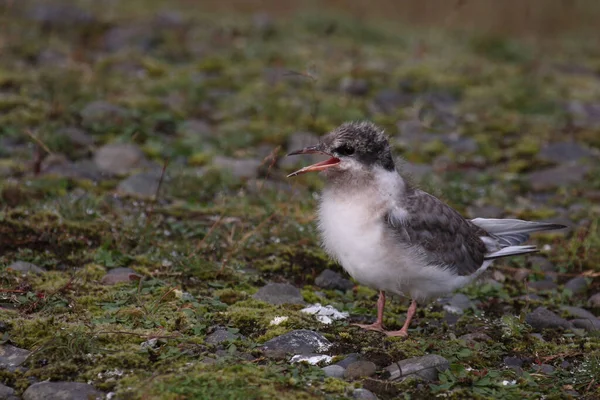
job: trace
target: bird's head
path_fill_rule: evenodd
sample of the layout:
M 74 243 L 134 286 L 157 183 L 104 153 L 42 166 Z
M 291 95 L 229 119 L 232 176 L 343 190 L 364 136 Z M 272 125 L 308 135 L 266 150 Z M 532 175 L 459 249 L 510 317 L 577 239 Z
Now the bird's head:
M 319 143 L 290 153 L 287 155 L 312 154 L 316 153 L 328 155 L 329 159 L 303 168 L 288 175 L 290 177 L 314 171 L 325 171 L 327 176 L 333 176 L 361 174 L 369 173 L 378 168 L 392 172 L 395 168 L 388 140 L 383 131 L 375 125 L 369 122 L 349 122 L 341 125 L 321 138 Z

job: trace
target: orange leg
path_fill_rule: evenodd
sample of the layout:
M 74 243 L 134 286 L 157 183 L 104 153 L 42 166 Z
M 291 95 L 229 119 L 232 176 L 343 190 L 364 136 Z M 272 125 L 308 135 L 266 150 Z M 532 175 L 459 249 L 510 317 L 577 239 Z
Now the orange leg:
M 379 297 L 377 303 L 377 320 L 372 324 L 352 324 L 367 330 L 372 330 L 382 332 L 384 332 L 383 323 L 383 316 L 386 298 L 385 300 L 385 292 L 380 290 Z
M 396 331 L 384 331 L 387 336 L 400 337 L 408 337 L 408 329 L 413 317 L 416 312 L 417 304 L 416 300 L 413 300 L 407 311 L 407 316 L 405 322 L 403 326 L 400 330 Z

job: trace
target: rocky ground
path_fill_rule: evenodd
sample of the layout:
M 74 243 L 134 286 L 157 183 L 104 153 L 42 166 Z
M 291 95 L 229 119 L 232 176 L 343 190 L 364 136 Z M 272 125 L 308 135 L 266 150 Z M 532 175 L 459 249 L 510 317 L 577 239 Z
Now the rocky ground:
M 600 398 L 600 118 L 600 69 L 598 49 L 586 40 L 527 41 L 493 36 L 418 29 L 321 13 L 282 19 L 268 15 L 216 16 L 159 7 L 133 7 L 124 2 L 91 3 L 22 2 L 0 1 L 0 364 L 0 399 L 45 399 L 60 391 L 67 398 L 177 399 L 458 398 Z M 322 183 L 317 175 L 287 180 L 284 174 L 311 160 L 282 158 L 286 151 L 311 143 L 341 122 L 365 117 L 380 124 L 392 138 L 399 165 L 420 185 L 471 217 L 516 217 L 565 223 L 569 229 L 533 237 L 542 250 L 538 255 L 501 260 L 482 282 L 419 309 L 407 340 L 356 329 L 350 323 L 374 320 L 377 292 L 357 285 L 321 251 L 314 223 L 315 202 Z M 385 312 L 385 323 L 390 330 L 400 328 L 409 300 L 395 297 Z

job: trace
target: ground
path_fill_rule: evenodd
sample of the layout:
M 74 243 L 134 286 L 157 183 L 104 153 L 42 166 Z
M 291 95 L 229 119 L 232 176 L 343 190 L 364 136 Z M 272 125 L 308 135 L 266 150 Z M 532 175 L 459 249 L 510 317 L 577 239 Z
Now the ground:
M 333 399 L 359 396 L 361 386 L 381 398 L 600 398 L 600 339 L 597 319 L 584 312 L 600 315 L 600 66 L 594 42 L 567 36 L 545 40 L 479 32 L 410 26 L 383 19 L 360 19 L 340 13 L 306 12 L 292 15 L 203 13 L 176 2 L 168 11 L 160 2 L 22 2 L 0 1 L 0 324 L 0 345 L 27 350 L 19 365 L 0 365 L 0 382 L 20 395 L 36 381 L 85 382 L 111 397 L 149 399 Z M 283 158 L 286 152 L 307 144 L 346 120 L 369 119 L 383 127 L 391 138 L 399 169 L 468 217 L 516 217 L 567 224 L 568 230 L 536 235 L 531 240 L 542 249 L 539 255 L 500 260 L 481 282 L 419 309 L 407 340 L 359 330 L 350 323 L 374 321 L 377 292 L 354 283 L 320 248 L 314 217 L 316 199 L 323 184 L 318 175 L 285 179 L 286 174 L 309 160 Z M 367 377 L 326 377 L 322 364 L 291 363 L 289 356 L 266 351 L 262 344 L 289 331 L 316 330 L 333 344 L 326 352 L 334 363 L 354 352 L 377 367 Z M 428 354 L 441 355 L 450 365 L 433 380 L 391 380 L 384 368 L 399 361 Z M 349 317 L 325 324 L 299 310 L 317 302 L 349 313 Z M 386 309 L 385 323 L 390 330 L 400 328 L 410 300 L 394 297 Z M 275 300 L 254 298 L 260 287 L 285 282 Z M 328 268 L 337 284 L 328 285 L 317 278 Z M 295 300 L 278 305 L 278 296 Z

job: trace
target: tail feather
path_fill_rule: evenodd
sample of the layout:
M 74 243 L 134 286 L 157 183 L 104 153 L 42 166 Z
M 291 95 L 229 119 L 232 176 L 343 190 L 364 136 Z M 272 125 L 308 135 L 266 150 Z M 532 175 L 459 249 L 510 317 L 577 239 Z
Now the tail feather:
M 535 222 L 513 219 L 499 219 L 477 218 L 470 221 L 486 231 L 497 240 L 498 244 L 503 247 L 514 246 L 520 245 L 529 239 L 529 233 L 548 230 L 562 229 L 567 227 L 564 225 L 551 223 Z
M 524 246 L 509 246 L 492 253 L 486 254 L 484 258 L 486 260 L 491 260 L 504 257 L 532 253 L 539 251 L 534 245 L 526 245 Z

